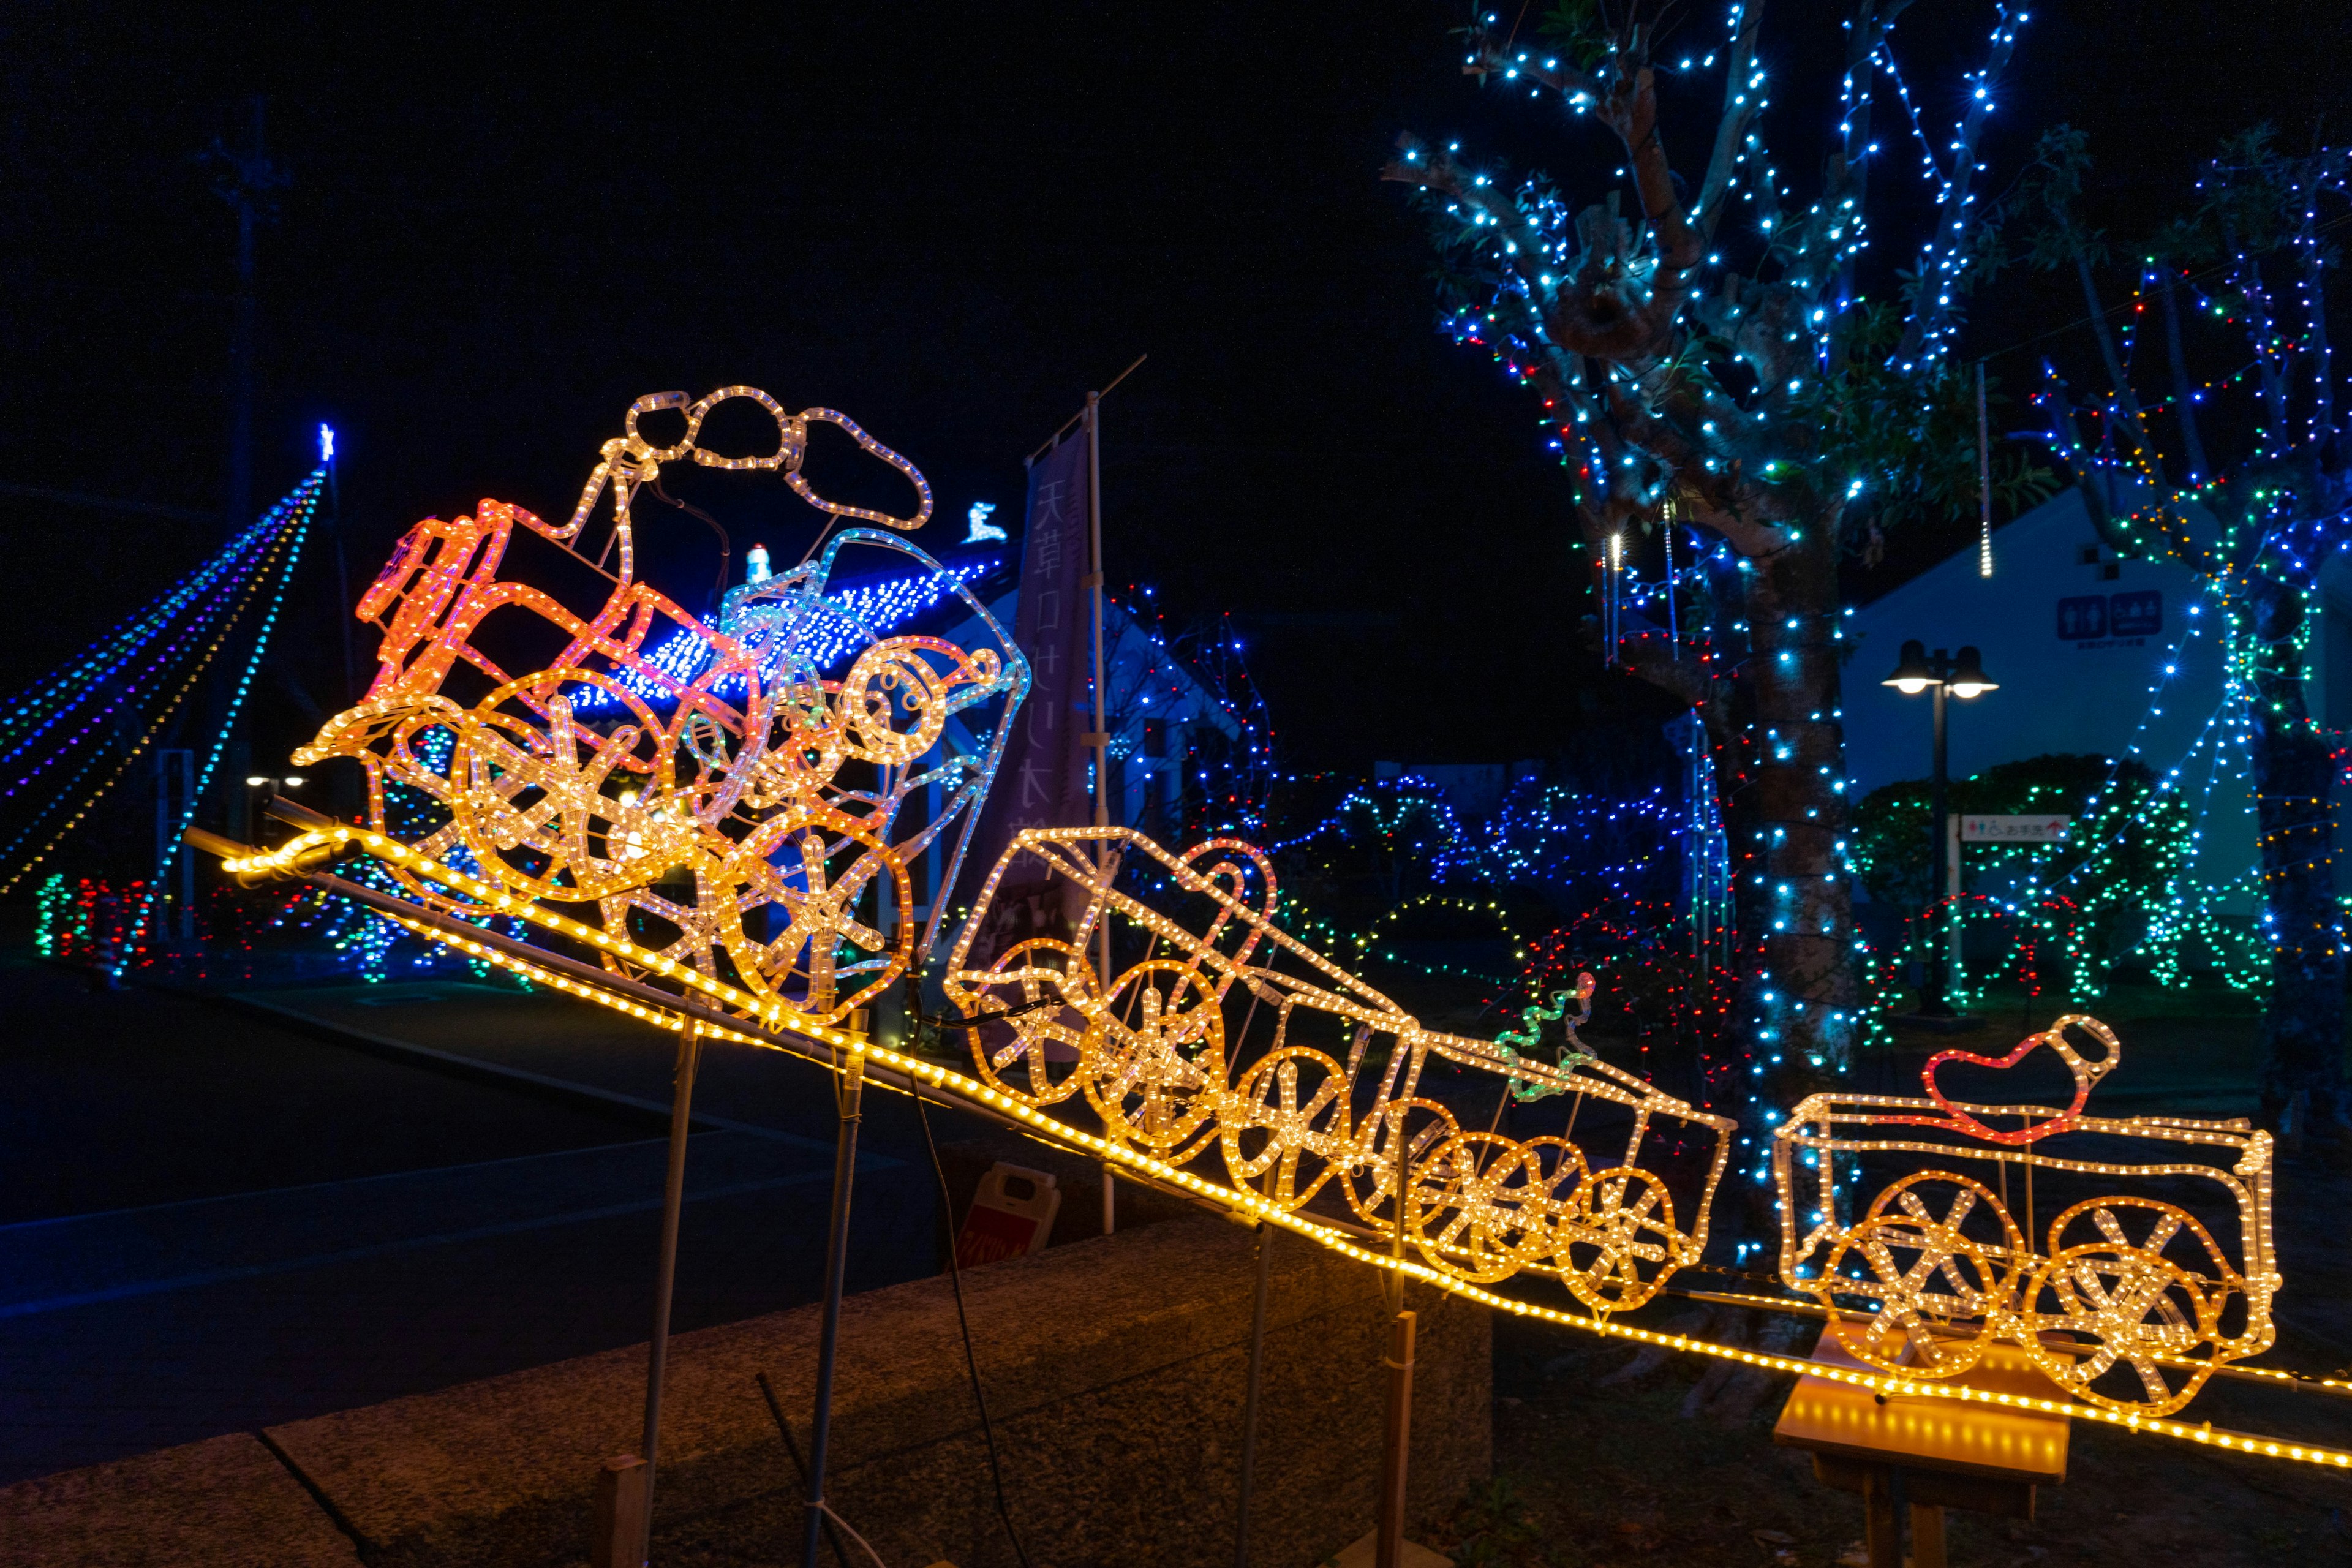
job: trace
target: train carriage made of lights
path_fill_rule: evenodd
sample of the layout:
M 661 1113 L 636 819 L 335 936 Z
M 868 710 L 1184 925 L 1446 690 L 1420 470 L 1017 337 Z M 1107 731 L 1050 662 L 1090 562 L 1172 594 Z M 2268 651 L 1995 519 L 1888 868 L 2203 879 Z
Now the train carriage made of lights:
M 2096 1019 L 2072 1014 L 1999 1058 L 1947 1049 L 1926 1065 L 1927 1098 L 1817 1094 L 1800 1103 L 1775 1133 L 1773 1168 L 1780 1212 L 1782 1282 L 1822 1301 L 1836 1341 L 1864 1363 L 1915 1379 L 1955 1378 L 1973 1369 L 1991 1341 L 2016 1342 L 2064 1393 L 2099 1407 L 2163 1415 L 2185 1406 L 2219 1365 L 2259 1354 L 2274 1342 L 2270 1303 L 2281 1285 L 2271 1238 L 2271 1135 L 2241 1120 L 2084 1116 L 2090 1089 L 2120 1061 L 2120 1042 Z M 1937 1072 L 1948 1061 L 2005 1070 L 2046 1047 L 2072 1071 L 2075 1090 L 2067 1107 L 1956 1102 L 1938 1087 Z M 1930 1163 L 1888 1184 L 1851 1225 L 1837 1217 L 1839 1165 L 1881 1156 Z M 2154 1194 L 2208 1203 L 2234 1221 L 2239 1262 L 2195 1214 Z M 2035 1173 L 2065 1190 L 2037 1251 L 2032 1184 Z M 2066 1037 L 2076 1028 L 2101 1043 L 2105 1056 L 2086 1060 Z M 2117 1177 L 2143 1189 L 2114 1195 L 2078 1195 Z M 2051 1153 L 2048 1141 L 2063 1137 L 2066 1154 Z
M 945 992 L 969 1020 L 976 1071 L 996 1089 L 1038 1109 L 1082 1098 L 1111 1138 L 1172 1167 L 1222 1171 L 1207 1178 L 1291 1212 L 1331 1189 L 1365 1226 L 1406 1240 L 1434 1270 L 1487 1284 L 1525 1269 L 1558 1274 L 1580 1302 L 1602 1314 L 1643 1305 L 1705 1247 L 1710 1206 L 1736 1123 L 1696 1109 L 1578 1049 L 1573 1028 L 1589 1014 L 1590 975 L 1580 984 L 1584 1013 L 1560 1017 L 1568 1046 L 1556 1067 L 1489 1043 L 1427 1030 L 1390 1000 L 1274 925 L 1275 876 L 1265 854 L 1235 839 L 1213 839 L 1178 856 L 1131 829 L 1028 829 L 995 866 L 949 961 Z M 1423 1072 L 1433 1058 L 1495 1077 L 1496 1096 L 1561 1096 L 1562 1133 L 1521 1139 L 1462 1126 L 1445 1104 L 1423 1091 Z M 1001 885 L 1031 889 L 1057 883 L 1076 912 L 1061 931 L 1025 934 L 979 965 L 971 957 Z M 1706 1174 L 1680 1229 L 1667 1181 L 1638 1163 L 1657 1120 L 1679 1124 Z M 1587 1098 L 1623 1107 L 1632 1123 L 1620 1157 L 1591 1161 L 1569 1135 Z M 1118 886 L 1121 867 L 1137 865 L 1202 910 L 1192 930 Z M 1113 954 L 1138 954 L 1105 984 L 1090 961 L 1108 924 Z
M 353 757 L 367 770 L 370 826 L 385 835 L 385 783 L 411 785 L 438 805 L 443 820 L 404 847 L 493 889 L 498 899 L 573 908 L 604 966 L 633 979 L 684 968 L 749 993 L 761 1014 L 832 1025 L 885 993 L 936 936 L 940 899 L 919 941 L 909 862 L 950 842 L 950 886 L 1028 679 L 1026 662 L 958 575 L 891 531 L 919 528 L 932 510 L 929 489 L 913 466 L 831 409 L 789 414 L 762 391 L 729 386 L 690 404 L 684 394 L 656 394 L 630 406 L 624 436 L 607 443 L 568 523 L 556 527 L 509 503 L 485 500 L 471 517 L 425 521 L 404 536 L 357 612 L 383 630 L 378 675 L 362 702 L 329 721 L 297 762 Z M 802 566 L 729 591 L 713 626 L 637 577 L 632 499 L 669 462 L 777 473 L 827 518 L 884 524 L 842 531 Z M 933 637 L 839 636 L 856 610 L 825 591 L 845 551 L 909 556 L 963 602 L 997 645 L 969 651 Z M 914 485 L 920 505 L 904 518 L 828 500 L 801 477 L 811 422 L 833 423 Z M 518 521 L 612 584 L 602 607 L 583 617 L 536 587 L 498 576 Z M 482 645 L 480 628 L 497 612 L 533 616 L 566 639 L 546 668 L 510 675 Z M 707 414 L 720 402 L 752 400 L 776 421 L 778 449 L 767 456 L 729 457 L 697 444 Z M 387 864 L 406 892 L 429 909 L 476 918 L 484 904 L 394 857 Z M 686 675 L 648 656 L 646 640 L 657 628 L 695 637 L 709 655 Z M 610 537 L 595 561 L 573 548 L 605 491 L 613 495 Z M 658 447 L 638 430 L 641 417 L 667 410 L 684 416 L 683 437 Z M 463 701 L 445 690 L 457 674 L 488 690 Z M 451 744 L 419 745 L 433 731 L 447 731 Z

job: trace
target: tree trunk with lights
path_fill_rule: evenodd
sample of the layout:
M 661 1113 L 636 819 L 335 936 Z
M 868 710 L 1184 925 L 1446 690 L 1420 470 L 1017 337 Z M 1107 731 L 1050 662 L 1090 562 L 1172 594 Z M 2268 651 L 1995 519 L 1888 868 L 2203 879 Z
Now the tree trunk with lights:
M 2244 604 L 2231 606 L 2249 668 L 2252 780 L 2256 796 L 2264 929 L 2272 952 L 2271 991 L 2263 1023 L 2263 1112 L 2267 1124 L 2291 1136 L 2312 1131 L 2340 1137 L 2350 1121 L 2345 1069 L 2345 964 L 2332 868 L 2333 788 L 2338 763 L 2306 709 L 2302 663 L 2306 615 L 2303 592 L 2266 577 L 2253 575 L 2238 589 Z
M 2352 1139 L 2352 1088 L 2345 1073 L 2345 922 L 2334 875 L 2334 789 L 2338 763 L 2307 702 L 2308 607 L 2329 554 L 2352 547 L 2352 453 L 2336 427 L 2325 275 L 2333 262 L 2322 231 L 2352 205 L 2352 153 L 2341 149 L 2291 159 L 2272 147 L 2265 129 L 2233 141 L 2209 171 L 2200 208 L 2166 231 L 2158 276 L 2142 272 L 2142 295 L 2153 289 L 2161 307 L 2175 413 L 2187 465 L 2185 485 L 2166 473 L 2144 409 L 2099 308 L 2093 263 L 2105 257 L 2103 237 L 2077 219 L 2074 204 L 2091 165 L 2084 137 L 2061 127 L 2044 137 L 2015 205 L 2036 222 L 2032 256 L 2044 268 L 2073 267 L 2091 304 L 2093 327 L 2109 384 L 2108 426 L 2117 438 L 2095 450 L 2053 398 L 2051 439 L 2072 461 L 2101 537 L 2120 553 L 2181 564 L 2200 579 L 2221 610 L 2234 697 L 2243 704 L 2250 781 L 2254 795 L 2262 900 L 2259 937 L 2271 956 L 2270 991 L 2262 1025 L 2264 1123 L 2284 1135 Z M 2220 260 L 2228 308 L 2252 353 L 2250 380 L 2260 403 L 2253 451 L 2216 479 L 2208 468 L 2177 305 L 2184 263 Z M 2300 325 L 2272 306 L 2264 262 L 2291 275 L 2300 301 Z M 2323 204 L 2340 214 L 2323 222 Z
M 1606 130 L 1615 140 L 1625 185 L 1578 210 L 1538 176 L 1510 189 L 1459 154 L 1405 136 L 1383 176 L 1423 192 L 1457 279 L 1451 330 L 1495 353 L 1542 401 L 1544 425 L 1569 471 L 1584 543 L 1593 559 L 1666 526 L 1688 527 L 1712 542 L 1701 563 L 1713 608 L 1698 636 L 1675 639 L 1646 626 L 1601 653 L 1692 704 L 1711 737 L 1731 850 L 1742 981 L 1734 1037 L 1748 1055 L 1747 1093 L 1727 1106 L 1760 1138 L 1778 1108 L 1845 1068 L 1865 1027 L 1856 933 L 1852 918 L 1840 692 L 1838 563 L 1855 534 L 1936 479 L 1974 495 L 1973 440 L 1919 439 L 1924 416 L 1961 395 L 1946 360 L 1976 228 L 1975 148 L 1991 101 L 1980 89 L 1953 133 L 1907 315 L 1853 298 L 1854 259 L 1863 249 L 1868 83 L 1904 0 L 1852 0 L 1843 129 L 1814 202 L 1787 206 L 1755 130 L 1769 98 L 1758 54 L 1765 5 L 1734 7 L 1732 34 L 1706 60 L 1725 58 L 1727 79 L 1703 176 L 1687 180 L 1671 167 L 1656 100 L 1664 24 L 1636 2 L 1591 10 L 1580 35 L 1527 47 L 1474 27 L 1465 70 L 1507 92 L 1527 92 Z M 2004 18 L 1975 83 L 1994 82 L 2016 40 Z
M 1836 550 L 1824 528 L 1809 531 L 1821 542 L 1795 545 L 1736 574 L 1745 581 L 1743 658 L 1738 673 L 1716 679 L 1699 706 L 1716 748 L 1735 882 L 1739 950 L 1759 957 L 1742 974 L 1738 1017 L 1754 1031 L 1754 1079 L 1798 1085 L 1816 1081 L 1850 1049 L 1863 1002 L 1853 951 L 1852 883 L 1843 868 L 1847 828 L 1841 721 Z

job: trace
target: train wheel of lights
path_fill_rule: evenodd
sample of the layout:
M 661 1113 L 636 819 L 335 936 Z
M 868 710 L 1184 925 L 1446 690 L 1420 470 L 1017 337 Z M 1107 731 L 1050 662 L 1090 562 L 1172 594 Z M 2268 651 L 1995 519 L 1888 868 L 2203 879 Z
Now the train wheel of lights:
M 2025 1291 L 2023 1321 L 2035 1362 L 2052 1381 L 2087 1404 L 2168 1415 L 2190 1401 L 2218 1363 L 2211 1342 L 2215 1306 L 2185 1268 L 2148 1249 L 2101 1241 L 2066 1249 L 2042 1265 Z M 2120 1395 L 2097 1384 L 2118 1367 L 2128 1367 L 2137 1376 L 2143 1399 Z
M 996 1089 L 1039 1107 L 1058 1102 L 1077 1091 L 1081 1030 L 1068 1021 L 1089 997 L 1091 973 L 1082 954 L 1063 942 L 1037 937 L 1016 944 L 999 955 L 980 984 L 971 1038 L 975 1066 L 981 1077 Z M 1012 1015 L 991 1023 L 991 1013 Z
M 1220 1114 L 1222 1152 L 1231 1180 L 1286 1209 L 1303 1204 L 1333 1177 L 1333 1158 L 1344 1159 L 1350 1143 L 1346 1072 L 1338 1061 L 1310 1047 L 1285 1047 L 1260 1058 L 1245 1071 Z
M 2208 1295 L 2221 1288 L 2244 1289 L 2244 1282 L 2204 1226 L 2190 1214 L 2159 1200 L 2130 1194 L 2081 1201 L 2059 1214 L 2050 1224 L 2047 1252 L 2050 1257 L 2102 1241 L 2119 1248 L 2129 1247 L 2173 1259 Z
M 1927 1378 L 1954 1377 L 1973 1368 L 1984 1353 L 1983 1317 L 2006 1299 L 1997 1269 L 1976 1242 L 1948 1226 L 1924 1224 L 1907 1215 L 1883 1214 L 1865 1218 L 1839 1237 L 1826 1257 L 1822 1273 L 1803 1282 L 1829 1310 L 1829 1330 L 1847 1353 L 1870 1365 Z M 1857 1297 L 1876 1305 L 1871 1317 L 1845 1317 L 1845 1304 Z
M 1546 1135 L 1525 1140 L 1521 1145 L 1531 1162 L 1530 1179 L 1540 1185 L 1545 1211 L 1556 1220 L 1565 1213 L 1568 1199 L 1591 1173 L 1580 1150 L 1564 1138 Z
M 1923 1245 L 1931 1235 L 1946 1232 L 1969 1237 L 1998 1279 L 2011 1277 L 2031 1265 L 2033 1256 L 2029 1242 L 1994 1191 L 1968 1176 L 1929 1169 L 1905 1177 L 1881 1191 L 1864 1217 L 1867 1220 L 1885 1219 L 1892 1227 L 1908 1223 L 1921 1231 Z M 1968 1289 L 1959 1279 L 1947 1275 L 1943 1287 L 1958 1293 Z
M 1647 1303 L 1683 1260 L 1685 1239 L 1675 1227 L 1670 1194 L 1657 1177 L 1635 1166 L 1620 1166 L 1589 1173 L 1571 1193 L 1559 1225 L 1555 1259 L 1571 1293 L 1594 1310 L 1627 1310 Z
M 1170 1158 L 1211 1119 L 1213 1092 L 1223 1090 L 1223 1021 L 1215 994 L 1196 969 L 1178 960 L 1154 960 L 1135 965 L 1118 977 L 1100 1008 L 1092 1015 L 1080 1043 L 1079 1081 L 1109 1135 Z
M 1415 1098 L 1391 1102 L 1356 1125 L 1343 1170 L 1342 1186 L 1350 1206 L 1361 1220 L 1384 1231 L 1393 1230 L 1398 1219 L 1393 1201 L 1399 1189 L 1399 1170 L 1461 1132 L 1449 1110 L 1438 1101 Z
M 1435 1267 L 1477 1284 L 1506 1279 L 1531 1258 L 1550 1252 L 1554 1233 L 1548 1210 L 1553 1207 L 1539 1161 L 1514 1140 L 1493 1133 L 1465 1132 L 1440 1145 L 1413 1167 L 1408 1188 L 1407 1228 L 1417 1249 Z
M 749 990 L 821 1024 L 834 1024 L 883 994 L 903 974 L 912 949 L 911 884 L 902 862 L 871 833 L 836 812 L 796 809 L 778 814 L 719 862 L 700 870 L 701 883 L 716 894 L 712 912 L 679 910 L 698 945 L 721 948 Z M 887 929 L 868 925 L 856 915 L 859 903 L 877 887 L 890 895 L 883 902 L 893 913 Z M 745 914 L 755 908 L 784 915 L 783 931 L 763 940 L 746 928 Z
M 2218 1363 L 2246 1352 L 2223 1338 L 2220 1325 L 2230 1300 L 2248 1289 L 2205 1228 L 2190 1215 L 2158 1200 L 2132 1195 L 2079 1202 L 2052 1221 L 2050 1259 L 2037 1271 L 2021 1301 L 2021 1318 L 2038 1362 L 2052 1379 L 2090 1402 L 2166 1414 L 2188 1403 Z M 2120 1364 L 2135 1372 L 2144 1401 L 2094 1386 Z M 2087 1352 L 2077 1357 L 2062 1342 L 2067 1339 Z

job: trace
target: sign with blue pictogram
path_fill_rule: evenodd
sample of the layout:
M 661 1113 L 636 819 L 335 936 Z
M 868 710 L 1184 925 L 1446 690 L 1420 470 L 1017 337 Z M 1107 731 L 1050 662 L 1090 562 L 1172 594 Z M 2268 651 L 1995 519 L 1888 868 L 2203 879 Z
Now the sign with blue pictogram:
M 2061 598 L 2057 603 L 2057 635 L 2060 639 L 2074 641 L 2100 638 L 2108 635 L 2108 600 L 2106 595 L 2084 595 Z
M 2162 635 L 2162 591 L 2148 589 L 2059 598 L 2056 606 L 2056 634 L 2059 639 L 2084 645 L 2109 646 L 2128 639 L 2140 639 Z
M 2161 591 L 2151 589 L 2111 594 L 2108 597 L 2107 613 L 2108 635 L 2119 637 L 2160 636 L 2162 618 Z

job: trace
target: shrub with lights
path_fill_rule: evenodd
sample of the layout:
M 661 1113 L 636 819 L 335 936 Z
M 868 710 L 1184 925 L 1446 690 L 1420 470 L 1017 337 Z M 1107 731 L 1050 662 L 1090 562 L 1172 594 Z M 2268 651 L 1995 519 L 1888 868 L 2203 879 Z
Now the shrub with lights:
M 1973 940 L 1962 943 L 1962 955 L 1990 959 L 1953 974 L 1946 991 L 1955 1006 L 1975 1002 L 1993 980 L 2012 980 L 2034 996 L 2085 1005 L 2103 996 L 2117 963 L 2137 956 L 2162 984 L 2184 984 L 2192 968 L 2214 968 L 2241 989 L 2258 984 L 2263 966 L 2250 932 L 2217 913 L 2217 890 L 2200 878 L 2197 867 L 2198 816 L 2183 795 L 2142 761 L 2055 753 L 1992 767 L 1950 785 L 1950 808 L 1957 814 L 2069 815 L 2075 820 L 2065 839 L 2055 843 L 1990 843 L 1969 846 L 1964 860 L 1970 877 L 1948 913 Z M 1905 940 L 1886 953 L 1891 990 L 1904 971 L 1925 962 L 1928 942 L 1941 940 L 1943 903 L 1933 896 L 1928 784 L 1907 780 L 1873 792 L 1855 809 L 1853 857 L 1859 879 L 1873 900 L 1906 912 Z

